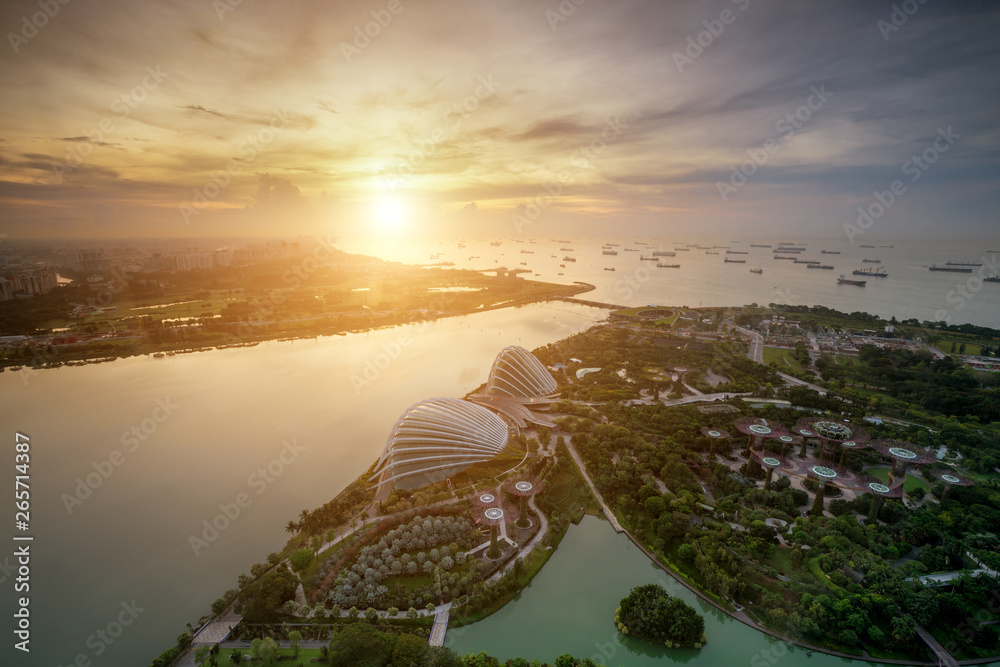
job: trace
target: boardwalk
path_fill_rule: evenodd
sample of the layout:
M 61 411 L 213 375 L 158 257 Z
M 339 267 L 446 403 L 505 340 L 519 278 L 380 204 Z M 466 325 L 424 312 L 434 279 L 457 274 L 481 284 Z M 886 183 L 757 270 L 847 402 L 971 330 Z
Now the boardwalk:
M 605 515 L 618 534 L 625 531 L 618 521 L 612 510 L 607 505 L 591 480 L 584 464 L 579 455 L 570 441 L 566 439 L 565 444 L 572 458 L 579 469 L 583 478 L 590 489 L 591 493 L 601 506 Z
M 925 644 L 933 650 L 939 661 L 939 665 L 946 667 L 959 667 L 958 661 L 953 658 L 923 627 L 918 624 L 915 627 L 918 636 L 923 640 Z
M 438 647 L 443 646 L 448 627 L 449 617 L 449 609 L 445 608 L 436 612 L 432 628 L 428 642 L 430 646 L 434 646 Z

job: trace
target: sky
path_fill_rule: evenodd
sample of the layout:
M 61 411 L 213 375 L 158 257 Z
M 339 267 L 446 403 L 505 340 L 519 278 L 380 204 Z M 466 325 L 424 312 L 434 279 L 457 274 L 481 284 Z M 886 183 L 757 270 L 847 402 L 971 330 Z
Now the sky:
M 1000 4 L 947 0 L 866 1 L 666 0 L 347 0 L 339 1 L 189 0 L 166 2 L 6 0 L 0 11 L 6 44 L 0 46 L 0 231 L 14 238 L 287 236 L 301 234 L 406 236 L 598 236 L 612 232 L 664 235 L 677 230 L 725 235 L 842 238 L 860 224 L 871 238 L 997 239 L 1000 180 Z

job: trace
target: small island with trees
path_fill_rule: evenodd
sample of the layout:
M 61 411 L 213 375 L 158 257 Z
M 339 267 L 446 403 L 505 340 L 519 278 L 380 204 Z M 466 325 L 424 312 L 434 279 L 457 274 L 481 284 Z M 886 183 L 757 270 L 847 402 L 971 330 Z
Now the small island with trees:
M 688 647 L 699 649 L 707 642 L 704 620 L 695 609 L 680 599 L 670 596 L 664 588 L 656 584 L 649 584 L 633 588 L 629 595 L 622 599 L 615 613 L 615 624 L 623 634 L 636 636 L 651 641 L 663 644 L 669 648 Z

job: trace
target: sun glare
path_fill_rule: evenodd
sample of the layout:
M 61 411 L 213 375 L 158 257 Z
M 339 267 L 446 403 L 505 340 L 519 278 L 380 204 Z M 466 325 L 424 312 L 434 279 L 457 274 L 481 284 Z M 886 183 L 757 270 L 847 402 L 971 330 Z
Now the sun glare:
M 405 227 L 407 220 L 407 209 L 405 203 L 399 199 L 394 197 L 384 197 L 375 202 L 374 217 L 376 223 L 375 228 L 379 232 L 387 234 L 401 231 Z

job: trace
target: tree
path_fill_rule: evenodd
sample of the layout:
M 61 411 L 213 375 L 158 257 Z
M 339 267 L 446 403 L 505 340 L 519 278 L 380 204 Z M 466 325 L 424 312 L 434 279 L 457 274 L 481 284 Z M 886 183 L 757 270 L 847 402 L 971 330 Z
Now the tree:
M 408 610 L 406 614 L 406 618 L 411 620 L 418 618 L 418 613 L 415 608 L 411 606 Z
M 666 509 L 666 505 L 663 499 L 657 495 L 646 499 L 644 506 L 645 511 L 648 517 L 652 519 L 658 518 Z
M 268 664 L 272 664 L 276 656 L 277 656 L 278 646 L 275 640 L 271 637 L 265 637 L 259 650 L 261 659 L 267 661 Z
M 902 643 L 910 641 L 915 635 L 915 624 L 913 618 L 907 615 L 901 615 L 893 618 L 891 623 L 892 627 L 892 636 L 898 642 Z
M 412 634 L 402 634 L 397 640 L 392 653 L 392 665 L 395 667 L 420 667 L 425 664 L 429 649 L 428 642 Z
M 198 647 L 195 652 L 195 662 L 199 665 L 203 667 L 207 664 L 211 655 L 211 649 L 210 645 L 205 644 Z
M 692 548 L 690 544 L 686 543 L 682 543 L 678 548 L 677 552 L 680 559 L 684 561 L 689 562 L 693 560 L 694 553 Z
M 376 632 L 369 623 L 353 623 L 334 636 L 329 645 L 330 663 L 333 667 L 381 667 L 389 662 L 395 637 Z
M 242 590 L 236 604 L 236 611 L 242 614 L 247 623 L 266 623 L 276 621 L 279 613 L 286 601 L 293 599 L 298 583 L 297 578 L 286 569 L 282 568 L 275 571 L 270 572 L 250 584 Z
M 372 607 L 368 607 L 363 614 L 368 622 L 373 623 L 378 619 L 378 611 Z
M 348 617 L 353 620 L 358 618 L 360 614 L 359 610 L 356 606 L 352 606 L 348 611 Z
M 296 572 L 301 572 L 307 568 L 314 558 L 315 554 L 311 549 L 305 548 L 294 550 L 289 557 L 289 561 L 293 570 Z
M 190 646 L 193 641 L 193 635 L 189 632 L 184 632 L 179 635 L 176 641 L 177 646 L 182 650 Z
M 254 638 L 251 642 L 249 651 L 251 658 L 257 660 L 261 659 L 261 652 L 263 641 L 261 638 Z
M 228 601 L 220 597 L 213 602 L 211 606 L 212 611 L 214 615 L 220 614 L 226 609 L 228 605 Z
M 298 630 L 294 630 L 289 633 L 290 648 L 292 649 L 294 657 L 298 657 L 300 651 L 302 639 L 302 634 Z

